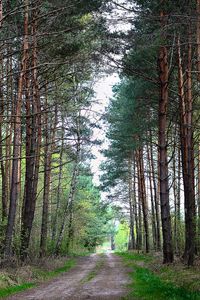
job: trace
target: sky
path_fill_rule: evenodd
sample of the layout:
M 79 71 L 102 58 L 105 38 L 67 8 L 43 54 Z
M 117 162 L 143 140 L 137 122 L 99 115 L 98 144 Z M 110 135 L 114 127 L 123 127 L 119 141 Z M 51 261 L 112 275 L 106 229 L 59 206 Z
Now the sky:
M 99 185 L 99 179 L 100 171 L 99 167 L 101 163 L 104 159 L 103 155 L 100 152 L 101 150 L 106 148 L 107 144 L 105 137 L 106 131 L 105 133 L 106 128 L 103 125 L 101 121 L 99 123 L 99 120 L 102 115 L 105 111 L 106 107 L 108 106 L 109 100 L 112 96 L 112 88 L 115 84 L 119 82 L 119 78 L 117 74 L 115 72 L 114 74 L 108 75 L 102 78 L 97 82 L 96 83 L 94 89 L 95 93 L 95 97 L 94 102 L 92 106 L 92 110 L 96 112 L 96 120 L 101 126 L 102 124 L 102 129 L 94 129 L 93 135 L 94 139 L 99 139 L 103 141 L 102 145 L 100 146 L 93 146 L 92 149 L 92 153 L 95 157 L 95 159 L 93 159 L 91 163 L 91 167 L 93 174 L 94 174 L 93 179 L 94 184 Z
M 112 87 L 119 82 L 119 77 L 117 73 L 113 72 L 113 74 L 107 75 L 103 77 L 96 83 L 94 88 L 95 94 L 94 104 L 92 106 L 93 111 L 97 112 L 97 121 L 100 116 L 104 113 L 107 106 L 108 106 L 109 100 L 112 96 Z M 128 19 L 129 15 L 133 18 L 133 13 L 129 13 L 123 9 L 118 6 L 116 6 L 111 15 L 110 13 L 104 16 L 107 18 L 109 29 L 112 32 L 118 30 L 124 32 L 130 29 L 130 24 Z M 105 139 L 105 132 L 106 128 L 105 127 L 101 130 L 97 129 L 94 130 L 94 139 L 97 138 L 105 141 L 101 146 L 94 146 L 92 149 L 92 154 L 96 157 L 91 163 L 91 168 L 94 175 L 93 180 L 94 184 L 98 185 L 100 183 L 99 180 L 100 171 L 99 167 L 101 163 L 104 159 L 103 155 L 99 152 L 103 149 L 105 149 L 108 144 Z M 117 66 L 114 62 L 110 62 L 110 68 L 113 67 L 113 71 Z M 116 60 L 121 60 L 121 55 L 113 55 Z M 123 4 L 123 0 L 117 0 L 116 3 Z

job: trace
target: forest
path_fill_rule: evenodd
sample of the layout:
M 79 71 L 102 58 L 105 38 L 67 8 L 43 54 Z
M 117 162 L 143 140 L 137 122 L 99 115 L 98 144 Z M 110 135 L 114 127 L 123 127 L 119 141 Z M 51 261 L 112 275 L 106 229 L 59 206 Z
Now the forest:
M 149 255 L 159 255 L 164 265 L 173 265 L 178 261 L 184 266 L 197 268 L 200 263 L 200 100 L 199 96 L 200 78 L 200 0 L 43 0 L 0 0 L 0 216 L 0 267 L 31 264 L 37 257 L 38 261 L 94 252 L 107 243 L 112 250 Z M 98 101 L 95 86 L 101 79 L 109 81 L 111 74 L 117 74 L 119 80 L 112 88 L 113 94 L 104 108 L 104 114 L 93 110 Z M 92 166 L 95 162 L 94 148 L 104 155 L 100 168 L 99 184 L 95 184 Z M 187 299 L 169 297 L 165 299 Z

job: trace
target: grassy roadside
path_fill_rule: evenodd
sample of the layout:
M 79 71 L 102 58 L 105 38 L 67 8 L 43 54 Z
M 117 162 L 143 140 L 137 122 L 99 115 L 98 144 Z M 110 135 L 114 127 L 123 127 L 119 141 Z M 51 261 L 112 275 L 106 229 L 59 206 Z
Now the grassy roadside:
M 125 264 L 131 269 L 130 273 L 131 281 L 130 288 L 131 292 L 126 299 L 160 300 L 200 300 L 200 276 L 198 268 L 187 268 L 180 265 L 164 266 L 154 257 L 149 255 L 139 254 L 131 252 L 125 252 L 121 253 L 117 253 L 117 255 L 121 256 Z
M 0 298 L 4 298 L 9 296 L 15 293 L 37 286 L 38 284 L 55 277 L 62 273 L 69 271 L 71 268 L 75 266 L 76 262 L 75 258 L 70 258 L 65 262 L 63 266 L 60 266 L 56 268 L 49 270 L 45 267 L 40 266 L 42 267 L 29 266 L 29 278 L 25 278 L 28 276 L 21 276 L 16 274 L 15 276 L 8 273 L 6 275 L 4 274 L 0 274 L 0 283 L 7 282 L 7 286 L 5 287 L 0 287 Z M 28 280 L 28 282 L 27 282 L 23 280 Z

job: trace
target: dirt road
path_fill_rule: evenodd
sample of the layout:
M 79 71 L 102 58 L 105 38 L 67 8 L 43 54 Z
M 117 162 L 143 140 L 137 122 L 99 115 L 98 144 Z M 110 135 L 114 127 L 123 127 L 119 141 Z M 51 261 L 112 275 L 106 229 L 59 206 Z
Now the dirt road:
M 126 286 L 129 281 L 126 268 L 123 266 L 120 258 L 112 254 L 108 253 L 109 254 L 97 255 L 92 255 L 88 257 L 81 258 L 77 265 L 74 268 L 55 279 L 38 287 L 12 296 L 7 299 L 14 300 L 47 300 L 68 299 L 72 300 L 81 299 L 91 299 L 96 300 L 100 299 L 104 300 L 121 299 L 126 295 L 128 291 Z

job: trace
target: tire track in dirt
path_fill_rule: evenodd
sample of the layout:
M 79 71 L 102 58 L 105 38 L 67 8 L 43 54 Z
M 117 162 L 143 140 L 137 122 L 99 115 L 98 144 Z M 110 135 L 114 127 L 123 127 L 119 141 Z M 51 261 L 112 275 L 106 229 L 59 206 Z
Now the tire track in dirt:
M 61 300 L 63 299 L 70 300 L 83 299 L 81 300 L 92 299 L 96 300 L 100 299 L 104 300 L 121 299 L 126 295 L 128 291 L 126 285 L 129 283 L 128 272 L 121 262 L 121 258 L 110 253 L 102 255 L 95 254 L 88 257 L 81 258 L 78 263 L 74 268 L 55 279 L 45 283 L 37 287 L 12 296 L 6 299 L 15 300 Z

